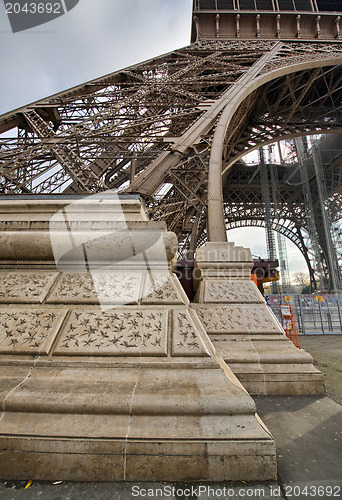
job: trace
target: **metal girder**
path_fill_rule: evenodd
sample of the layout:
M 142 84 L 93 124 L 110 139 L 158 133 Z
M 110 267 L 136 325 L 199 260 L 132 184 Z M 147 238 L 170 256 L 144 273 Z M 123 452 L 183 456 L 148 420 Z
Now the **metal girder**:
M 22 113 L 26 121 L 31 128 L 42 140 L 48 139 L 52 145 L 50 149 L 54 154 L 56 158 L 67 174 L 69 174 L 76 184 L 82 191 L 91 193 L 93 191 L 108 189 L 104 182 L 96 175 L 94 171 L 84 164 L 80 157 L 67 145 L 64 144 L 54 143 L 56 136 L 53 130 L 35 110 Z
M 226 223 L 231 224 L 235 215 L 240 220 L 256 221 L 263 210 L 260 188 L 243 182 L 240 165 L 232 168 L 247 152 L 282 138 L 342 130 L 342 41 L 321 42 L 258 40 L 236 40 L 212 40 L 202 41 L 44 99 L 0 117 L 0 164 L 0 190 L 4 193 L 80 193 L 95 192 L 110 188 L 120 192 L 139 192 L 144 195 L 152 217 L 167 222 L 169 228 L 178 234 L 183 256 L 191 244 L 193 249 L 207 238 L 207 200 L 212 198 L 212 180 L 208 181 L 210 159 L 216 150 L 218 175 L 222 173 Z M 278 174 L 282 218 L 275 222 L 278 226 L 306 227 L 305 209 L 300 188 L 286 184 L 280 167 Z M 324 169 L 330 210 L 335 221 L 340 211 L 342 169 L 340 160 L 336 159 Z M 215 135 L 222 125 L 224 129 L 222 151 L 213 146 Z M 222 116 L 227 106 L 231 105 L 231 115 L 225 124 Z M 235 172 L 241 174 L 240 182 L 230 175 Z M 220 178 L 217 182 L 217 193 L 220 188 Z
M 224 100 L 232 88 L 264 55 L 273 50 L 276 41 L 240 41 L 201 42 L 71 89 L 0 117 L 0 127 L 7 131 L 14 127 L 24 128 L 28 125 L 23 115 L 33 109 L 54 131 L 56 141 L 74 152 L 80 158 L 75 163 L 75 168 L 67 171 L 67 176 L 61 175 L 61 170 L 65 172 L 67 160 L 63 153 L 57 159 L 51 143 L 39 140 L 39 134 L 28 131 L 25 146 L 15 138 L 4 138 L 1 142 L 1 165 L 4 178 L 2 191 L 7 192 L 8 178 L 19 187 L 17 191 L 39 192 L 41 188 L 55 192 L 65 190 L 66 183 L 70 191 L 77 192 L 102 190 L 98 185 L 98 178 L 109 178 L 112 171 L 114 178 L 105 184 L 117 190 L 139 191 L 150 197 L 163 184 L 171 169 L 177 167 L 187 155 L 189 148 L 206 137 L 210 144 L 216 120 L 224 105 Z M 297 62 L 327 58 L 340 53 L 339 43 L 319 44 L 308 44 L 298 43 L 283 44 L 279 53 L 275 53 L 260 73 L 288 64 L 295 57 Z M 249 135 L 249 129 L 239 135 L 246 143 L 240 145 L 237 137 L 231 137 L 229 144 L 235 144 L 234 151 L 245 152 Z M 277 134 L 278 128 L 273 125 L 272 133 L 267 133 L 265 124 L 260 119 L 258 139 L 265 140 Z M 136 158 L 135 179 L 131 179 L 122 162 L 129 162 L 132 157 Z M 81 182 L 74 186 L 82 168 L 87 170 L 87 190 Z M 240 131 L 249 124 L 241 122 L 238 127 Z M 330 97 L 336 89 L 330 88 Z M 292 122 L 287 128 L 294 130 Z

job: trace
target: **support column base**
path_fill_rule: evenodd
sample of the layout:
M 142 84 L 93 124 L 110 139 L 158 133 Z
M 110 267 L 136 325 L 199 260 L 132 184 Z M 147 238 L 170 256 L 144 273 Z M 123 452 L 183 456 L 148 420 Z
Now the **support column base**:
M 185 365 L 178 359 L 178 366 L 166 368 L 142 366 L 115 368 L 93 368 L 89 371 L 82 368 L 34 368 L 30 378 L 18 391 L 15 398 L 8 398 L 6 411 L 1 421 L 0 448 L 0 478 L 10 480 L 131 481 L 244 481 L 276 480 L 276 458 L 274 440 L 254 412 L 254 401 L 238 386 L 228 380 L 223 369 L 212 363 L 207 367 Z M 8 367 L 2 373 L 2 381 L 8 380 L 15 370 Z
M 313 358 L 302 349 L 298 349 L 287 337 L 272 311 L 266 304 L 262 295 L 250 277 L 253 260 L 249 249 L 237 247 L 232 243 L 207 243 L 196 253 L 195 270 L 199 283 L 193 308 L 197 313 L 217 352 L 224 360 L 250 394 L 255 395 L 323 395 L 325 391 L 323 374 L 313 366 Z

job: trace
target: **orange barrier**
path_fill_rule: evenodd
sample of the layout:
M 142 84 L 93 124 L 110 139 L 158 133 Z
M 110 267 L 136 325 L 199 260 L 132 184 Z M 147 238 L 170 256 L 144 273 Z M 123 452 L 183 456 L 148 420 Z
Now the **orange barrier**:
M 294 311 L 293 306 L 286 304 L 282 304 L 281 309 L 282 325 L 286 335 L 293 343 L 296 347 L 300 348 L 299 341 L 298 330 Z

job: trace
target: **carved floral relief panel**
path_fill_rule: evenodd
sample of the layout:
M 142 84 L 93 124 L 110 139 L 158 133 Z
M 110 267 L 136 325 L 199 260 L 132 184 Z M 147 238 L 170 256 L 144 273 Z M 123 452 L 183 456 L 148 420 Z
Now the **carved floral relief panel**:
M 211 281 L 209 280 L 204 283 L 205 288 L 204 295 L 204 302 L 211 303 L 263 303 L 264 301 L 255 285 L 252 281 L 241 281 L 217 280 Z
M 211 333 L 215 334 L 219 333 L 264 334 L 268 335 L 274 333 L 283 334 L 280 326 L 269 310 L 266 305 L 243 305 L 203 306 L 196 306 L 194 307 L 200 318 L 205 328 L 207 333 Z
M 184 301 L 179 292 L 173 278 L 168 273 L 164 272 L 162 273 L 155 272 L 151 273 L 147 273 L 146 280 L 142 296 L 142 303 L 147 305 L 148 304 L 182 304 Z
M 162 356 L 167 354 L 168 311 L 150 309 L 132 310 L 114 309 L 110 311 L 92 310 L 72 310 L 53 354 L 66 355 L 83 355 L 118 356 L 145 355 Z
M 41 309 L 43 310 L 35 309 L 17 310 L 0 308 L 0 353 L 4 353 L 9 354 L 13 353 L 20 354 L 48 354 L 66 312 L 65 310 Z
M 172 356 L 209 356 L 209 352 L 204 344 L 196 326 L 193 321 L 188 311 L 184 309 L 185 310 L 174 310 L 172 313 Z
M 57 283 L 47 301 L 49 303 L 93 304 L 118 304 L 122 305 L 129 304 L 137 304 L 141 290 L 141 285 L 143 278 L 143 272 L 137 273 L 110 271 L 94 271 L 90 273 L 63 273 Z
M 43 303 L 49 291 L 59 274 L 58 272 L 19 271 L 0 271 L 0 303 Z
M 207 306 L 194 307 L 208 334 L 209 333 L 246 333 L 248 330 L 246 319 L 243 310 L 241 306 Z

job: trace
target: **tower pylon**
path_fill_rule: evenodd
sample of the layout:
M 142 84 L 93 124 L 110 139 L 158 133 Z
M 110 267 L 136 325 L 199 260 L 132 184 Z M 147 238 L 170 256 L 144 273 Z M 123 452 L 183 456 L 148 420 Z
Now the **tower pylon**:
M 227 242 L 228 205 L 235 209 L 231 180 L 247 153 L 285 137 L 339 132 L 342 128 L 341 109 L 342 50 L 339 12 L 320 10 L 320 0 L 291 0 L 284 5 L 278 0 L 194 0 L 191 45 L 29 104 L 0 117 L 1 204 L 0 224 L 1 276 L 5 291 L 0 303 L 2 380 L 8 389 L 2 396 L 0 471 L 17 480 L 24 471 L 29 478 L 51 479 L 58 468 L 59 478 L 78 480 L 273 480 L 277 477 L 274 439 L 256 417 L 256 406 L 248 393 L 272 395 L 323 394 L 323 376 L 314 366 L 310 355 L 292 345 L 250 278 L 253 263 L 250 250 Z M 195 255 L 196 296 L 191 304 L 172 271 L 176 247 L 175 232 L 182 250 Z M 334 195 L 333 223 L 341 207 L 340 186 L 334 176 L 325 196 Z M 252 195 L 241 204 L 257 221 L 261 203 L 257 205 L 255 190 L 251 185 Z M 300 211 L 288 232 L 304 248 Z M 281 206 L 284 211 L 298 200 L 293 186 L 289 198 L 282 193 Z M 279 174 L 283 190 L 293 172 L 284 167 Z M 254 172 L 246 167 L 242 175 L 253 181 Z M 324 171 L 337 168 L 335 156 Z M 121 198 L 106 193 L 107 189 L 126 195 Z M 53 250 L 63 256 L 61 268 Z
M 170 229 L 176 232 L 180 243 L 180 253 L 185 257 L 190 247 L 196 247 L 208 240 L 225 239 L 227 221 L 223 213 L 223 206 L 230 201 L 222 198 L 222 186 L 226 183 L 232 168 L 250 151 L 285 137 L 341 131 L 340 105 L 342 98 L 339 82 L 342 59 L 340 21 L 342 6 L 335 2 L 333 8 L 320 1 L 291 0 L 284 5 L 276 1 L 260 2 L 252 0 L 194 0 L 191 45 L 83 84 L 0 116 L 0 189 L 3 194 L 94 193 L 109 189 L 124 193 L 138 192 L 144 196 L 152 218 L 165 221 Z M 193 221 L 201 221 L 193 232 Z M 337 193 L 338 204 L 341 208 L 341 194 Z

